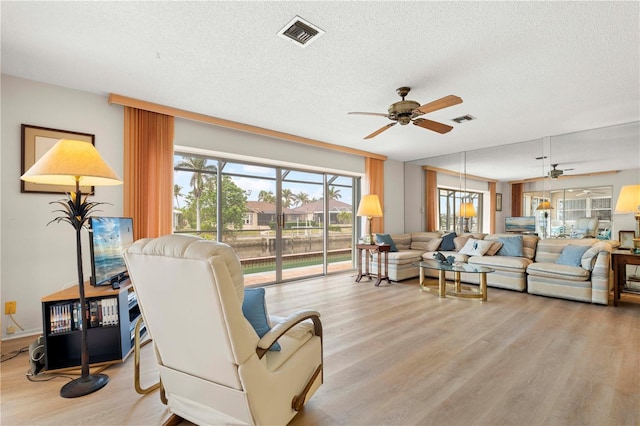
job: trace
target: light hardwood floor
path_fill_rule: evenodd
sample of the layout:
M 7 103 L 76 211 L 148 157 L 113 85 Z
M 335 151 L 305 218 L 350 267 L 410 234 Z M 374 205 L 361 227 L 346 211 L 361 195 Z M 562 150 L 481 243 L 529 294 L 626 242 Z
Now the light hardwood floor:
M 267 287 L 267 299 L 270 313 L 284 315 L 305 306 L 320 311 L 324 327 L 325 383 L 293 421 L 292 425 L 640 425 L 640 304 L 623 299 L 617 308 L 542 297 L 490 288 L 488 302 L 438 297 L 418 290 L 417 279 L 374 287 L 369 280 L 353 283 L 354 275 L 348 274 Z M 168 412 L 159 400 L 157 391 L 144 397 L 135 393 L 132 380 L 133 357 L 107 370 L 111 383 L 92 395 L 76 399 L 64 399 L 58 396 L 65 378 L 35 384 L 26 379 L 27 355 L 2 363 L 1 425 L 58 425 L 81 424 L 102 425 L 158 425 L 168 417 Z M 150 384 L 156 377 L 151 344 L 143 348 L 143 384 Z M 22 343 L 10 340 L 1 347 L 4 354 Z

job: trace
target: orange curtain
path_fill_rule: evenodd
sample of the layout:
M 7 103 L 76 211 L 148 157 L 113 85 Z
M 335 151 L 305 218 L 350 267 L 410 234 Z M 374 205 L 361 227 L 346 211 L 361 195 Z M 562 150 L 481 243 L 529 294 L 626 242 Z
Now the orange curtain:
M 124 215 L 133 218 L 135 238 L 155 237 L 172 233 L 173 195 L 173 157 L 174 117 L 125 106 L 124 113 Z
M 384 161 L 372 158 L 365 157 L 365 185 L 366 189 L 363 189 L 363 194 L 374 194 L 378 195 L 383 213 L 384 215 Z M 384 233 L 384 218 L 373 218 L 371 222 L 371 233 Z
M 488 182 L 488 187 L 490 194 L 490 201 L 491 205 L 490 212 L 490 227 L 489 232 L 493 234 L 496 228 L 496 204 L 497 200 L 496 193 L 496 182 Z
M 522 216 L 522 210 L 523 188 L 523 183 L 515 183 L 511 185 L 511 216 Z
M 425 170 L 425 223 L 427 231 L 436 231 L 437 229 L 438 203 L 437 180 L 437 172 L 433 170 Z

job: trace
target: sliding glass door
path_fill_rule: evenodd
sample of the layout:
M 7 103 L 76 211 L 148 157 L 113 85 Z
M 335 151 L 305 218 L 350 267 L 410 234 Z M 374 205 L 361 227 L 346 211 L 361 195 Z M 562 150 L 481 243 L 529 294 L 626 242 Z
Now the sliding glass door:
M 242 262 L 246 286 L 281 282 L 353 269 L 354 216 L 352 209 L 355 188 L 358 180 L 354 177 L 229 161 L 177 153 L 175 157 L 174 232 L 196 234 L 209 239 L 225 242 L 233 247 Z

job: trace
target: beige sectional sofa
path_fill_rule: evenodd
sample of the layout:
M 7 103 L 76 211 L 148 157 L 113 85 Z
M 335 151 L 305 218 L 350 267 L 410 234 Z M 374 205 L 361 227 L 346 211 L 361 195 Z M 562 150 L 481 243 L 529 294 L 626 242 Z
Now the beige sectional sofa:
M 503 238 L 517 237 L 513 234 L 461 234 L 454 239 L 455 250 L 442 251 L 440 246 L 444 233 L 435 231 L 398 234 L 390 234 L 398 250 L 389 254 L 388 267 L 389 277 L 393 282 L 419 276 L 418 261 L 437 262 L 432 256 L 438 251 L 446 257 L 451 255 L 458 261 L 481 265 L 492 268 L 496 271 L 487 275 L 487 286 L 520 291 L 526 291 L 532 294 L 556 297 L 607 305 L 611 283 L 610 256 L 612 248 L 609 242 L 592 239 L 549 239 L 541 240 L 535 235 L 522 235 L 522 256 L 486 255 L 477 256 L 459 253 L 470 239 L 498 242 Z M 580 260 L 580 266 L 571 266 L 556 263 L 564 250 L 568 245 L 588 247 Z M 479 275 L 461 273 L 461 280 L 467 283 L 478 284 Z M 438 274 L 437 270 L 425 269 L 425 276 L 436 278 Z M 453 279 L 453 273 L 447 272 L 447 279 Z M 375 258 L 372 267 L 375 271 L 377 267 Z

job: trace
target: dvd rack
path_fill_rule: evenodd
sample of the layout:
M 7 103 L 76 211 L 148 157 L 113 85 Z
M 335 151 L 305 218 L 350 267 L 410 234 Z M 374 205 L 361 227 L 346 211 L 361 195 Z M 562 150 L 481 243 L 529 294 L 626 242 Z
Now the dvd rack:
M 81 329 L 87 324 L 87 338 L 89 349 L 89 361 L 90 365 L 118 362 L 124 361 L 132 351 L 134 345 L 133 336 L 135 325 L 140 315 L 136 296 L 130 281 L 125 281 L 119 289 L 113 289 L 109 286 L 96 287 L 85 284 L 85 296 L 86 304 L 83 317 L 80 313 L 79 295 L 77 287 L 66 289 L 48 296 L 42 299 L 42 311 L 45 346 L 45 368 L 50 371 L 54 370 L 79 367 L 81 363 L 80 357 Z

